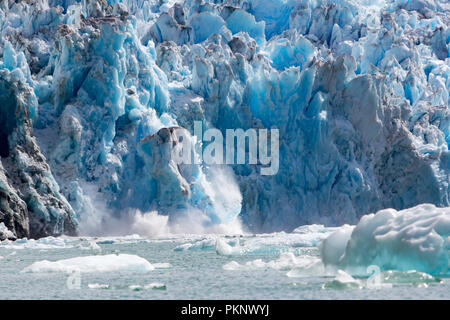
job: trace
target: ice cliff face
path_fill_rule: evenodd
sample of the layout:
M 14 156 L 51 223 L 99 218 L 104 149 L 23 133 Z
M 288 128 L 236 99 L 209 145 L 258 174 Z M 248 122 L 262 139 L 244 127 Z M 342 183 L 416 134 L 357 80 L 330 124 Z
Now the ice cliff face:
M 33 90 L 26 82 L 22 82 L 23 74 L 20 69 L 15 69 L 11 72 L 7 68 L 0 70 L 0 141 L 0 151 L 2 159 L 0 166 L 0 218 L 5 227 L 11 232 L 2 238 L 29 237 L 38 237 L 63 233 L 75 234 L 76 228 L 75 213 L 63 195 L 59 192 L 59 188 L 32 134 L 32 118 L 37 102 Z M 8 58 L 7 51 L 4 59 Z
M 430 0 L 367 1 L 361 0 L 322 1 L 258 0 L 229 1 L 59 0 L 6 1 L 0 2 L 0 153 L 0 219 L 14 236 L 40 237 L 48 234 L 75 233 L 78 223 L 89 231 L 111 218 L 120 219 L 136 209 L 143 212 L 155 210 L 172 218 L 193 216 L 204 225 L 226 224 L 239 216 L 248 230 L 255 231 L 291 230 L 301 224 L 318 223 L 333 224 L 354 223 L 360 215 L 386 208 L 404 209 L 421 203 L 449 206 L 450 156 L 448 146 L 450 135 L 449 93 L 450 89 L 450 6 L 446 1 Z M 224 132 L 229 128 L 278 128 L 280 132 L 280 170 L 275 176 L 261 176 L 259 165 L 235 165 L 228 168 L 198 165 L 181 167 L 173 164 L 169 151 L 177 146 L 177 132 L 186 130 L 193 134 L 193 122 L 200 119 L 206 128 L 216 128 Z

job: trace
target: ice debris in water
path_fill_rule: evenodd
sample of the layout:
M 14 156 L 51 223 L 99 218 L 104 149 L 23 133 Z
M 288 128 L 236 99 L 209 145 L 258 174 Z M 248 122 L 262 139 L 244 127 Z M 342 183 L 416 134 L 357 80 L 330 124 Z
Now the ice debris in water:
M 79 244 L 78 247 L 79 248 L 83 250 L 91 250 L 99 252 L 102 250 L 101 248 L 95 241 L 91 240 L 92 241 L 87 241 L 87 245 L 86 245 L 83 243 Z
M 216 239 L 212 238 L 206 238 L 208 239 L 203 239 L 195 241 L 196 242 L 185 243 L 178 246 L 174 248 L 174 251 L 185 251 L 192 250 L 190 251 L 197 250 L 213 250 L 215 247 L 216 243 Z
M 134 291 L 149 290 L 166 290 L 167 288 L 165 284 L 157 282 L 153 282 L 155 283 L 150 283 L 146 285 L 143 286 L 139 285 L 132 285 L 128 286 L 128 288 Z
M 150 262 L 143 258 L 136 255 L 126 254 L 111 254 L 109 255 L 85 256 L 66 259 L 55 261 L 50 261 L 44 260 L 36 262 L 22 270 L 21 272 L 28 273 L 44 273 L 63 272 L 68 273 L 76 271 L 84 273 L 122 272 L 148 272 L 154 270 L 155 268 Z
M 414 270 L 434 275 L 449 275 L 450 225 L 450 208 L 438 208 L 430 204 L 424 204 L 412 208 L 399 211 L 392 209 L 385 209 L 373 214 L 363 216 L 358 224 L 353 228 L 347 226 L 337 230 L 320 244 L 321 257 L 324 264 L 344 269 L 353 274 L 366 274 L 366 268 L 372 265 L 378 266 L 382 270 L 394 270 L 403 271 Z
M 153 282 L 155 283 L 150 283 L 144 286 L 144 289 L 163 290 L 166 290 L 167 288 L 165 284 L 157 282 Z
M 449 207 L 450 129 L 449 113 L 450 69 L 449 5 L 445 0 L 394 0 L 378 1 L 352 0 L 325 1 L 261 0 L 225 1 L 57 0 L 1 1 L 0 6 L 0 97 L 0 151 L 6 165 L 0 165 L 0 189 L 17 211 L 4 207 L 6 227 L 18 238 L 75 232 L 78 224 L 78 231 L 97 234 L 101 222 L 120 215 L 122 228 L 129 230 L 137 223 L 128 217 L 128 209 L 139 209 L 143 216 L 135 216 L 139 227 L 147 211 L 167 216 L 169 224 L 181 217 L 194 215 L 201 226 L 219 225 L 240 218 L 251 232 L 292 231 L 296 226 L 314 223 L 329 225 L 356 223 L 361 215 L 391 207 L 400 210 L 424 203 Z M 221 176 L 213 167 L 176 165 L 170 151 L 178 148 L 177 133 L 187 129 L 190 140 L 194 120 L 202 120 L 205 128 L 228 129 L 279 128 L 281 165 L 276 176 L 260 176 L 261 165 L 232 166 Z M 148 221 L 147 227 L 158 231 L 157 224 Z M 17 183 L 24 176 L 28 178 L 26 184 Z M 185 233 L 191 225 L 180 224 Z M 156 215 L 159 223 L 166 220 Z
M 310 225 L 306 225 L 298 227 L 292 231 L 292 233 L 303 234 L 311 236 L 312 235 L 319 235 L 325 233 L 325 234 L 330 233 L 333 231 L 337 229 L 337 228 L 330 227 L 326 227 L 323 225 L 314 224 Z
M 286 233 L 282 232 L 267 234 L 260 234 L 257 236 L 246 234 L 236 237 L 227 237 L 207 236 L 207 237 L 179 245 L 173 249 L 176 251 L 197 250 L 216 250 L 217 254 L 226 255 L 265 254 L 278 254 L 292 249 L 299 250 L 302 248 L 315 247 L 320 241 L 324 239 L 330 234 L 338 228 L 333 228 L 313 225 L 310 229 L 309 226 L 303 226 L 296 229 L 297 231 L 293 233 Z
M 217 255 L 237 255 L 242 254 L 244 249 L 238 244 L 235 246 L 231 246 L 221 238 L 217 238 L 215 247 Z
M 106 284 L 92 283 L 94 284 L 88 284 L 88 288 L 91 289 L 106 289 L 110 288 L 110 285 Z
M 0 242 L 0 248 L 13 249 L 11 250 L 33 249 L 64 249 L 71 248 L 73 245 L 67 244 L 68 240 L 63 238 L 50 237 L 46 237 L 37 240 L 24 238 L 20 239 L 14 241 L 6 240 Z
M 132 244 L 140 242 L 145 242 L 149 241 L 147 239 L 142 237 L 137 234 L 132 234 L 132 235 L 113 237 L 102 237 L 97 240 L 95 240 L 97 244 Z
M 224 265 L 222 269 L 231 271 L 238 270 L 272 269 L 279 270 L 290 270 L 287 276 L 300 277 L 310 275 L 324 275 L 325 273 L 323 266 L 319 258 L 308 256 L 296 256 L 290 252 L 280 254 L 280 257 L 276 260 L 265 262 L 261 259 L 246 262 L 245 264 L 240 264 L 236 261 L 232 261 Z
M 355 279 L 350 275 L 344 271 L 342 270 L 338 270 L 336 276 L 333 280 L 326 283 L 323 286 L 324 289 L 334 289 L 338 290 L 351 289 L 360 289 L 363 287 L 360 280 Z
M 404 271 L 403 272 L 394 270 L 390 270 L 384 272 L 380 275 L 382 283 L 389 283 L 397 285 L 407 284 L 411 284 L 415 286 L 427 285 L 429 284 L 438 283 L 442 282 L 442 280 L 429 274 L 421 272 L 418 272 L 414 270 Z
M 120 285 L 113 285 L 96 283 L 88 284 L 88 288 L 91 289 L 129 289 L 134 291 L 151 290 L 151 289 L 156 290 L 166 290 L 167 288 L 165 284 L 157 282 L 153 282 L 143 286 L 139 285 L 130 285 L 126 286 Z

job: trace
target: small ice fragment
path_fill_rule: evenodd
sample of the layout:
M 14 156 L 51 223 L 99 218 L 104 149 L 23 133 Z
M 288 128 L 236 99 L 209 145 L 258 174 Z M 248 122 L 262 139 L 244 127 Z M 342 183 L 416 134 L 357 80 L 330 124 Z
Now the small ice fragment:
M 149 290 L 147 289 L 160 290 L 165 290 L 167 289 L 165 284 L 156 282 L 152 283 L 151 283 L 144 286 L 144 289 Z
M 231 246 L 222 239 L 221 238 L 217 238 L 216 243 L 216 253 L 219 255 L 226 255 L 224 256 L 231 255 L 237 255 L 242 254 L 242 251 L 240 247 L 239 246 L 235 247 L 233 247 Z
M 89 241 L 87 246 L 85 246 L 82 244 L 81 243 L 78 247 L 83 250 L 90 250 L 97 251 L 101 251 L 101 247 L 94 241 Z
M 223 269 L 226 270 L 232 271 L 234 270 L 238 270 L 241 266 L 238 262 L 234 261 L 232 261 L 228 263 L 223 266 Z
M 91 289 L 108 289 L 110 286 L 108 284 L 104 284 L 95 283 L 91 284 L 88 284 L 88 288 Z
M 362 288 L 361 283 L 343 270 L 338 270 L 337 273 L 336 277 L 331 281 L 324 284 L 323 287 L 325 289 L 335 289 L 339 290 L 350 289 L 358 289 Z

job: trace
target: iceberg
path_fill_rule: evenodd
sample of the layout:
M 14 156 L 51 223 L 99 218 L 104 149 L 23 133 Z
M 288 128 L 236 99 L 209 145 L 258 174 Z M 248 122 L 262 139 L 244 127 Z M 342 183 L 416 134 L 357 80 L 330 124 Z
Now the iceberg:
M 385 209 L 373 214 L 363 216 L 360 221 L 354 228 L 346 227 L 339 229 L 332 234 L 319 245 L 322 260 L 325 265 L 342 269 L 357 275 L 367 275 L 367 267 L 376 266 L 382 271 L 392 270 L 401 271 L 408 271 L 413 270 L 434 275 L 449 275 L 450 223 L 450 208 L 438 208 L 430 204 L 423 204 L 416 207 L 399 211 L 392 209 Z

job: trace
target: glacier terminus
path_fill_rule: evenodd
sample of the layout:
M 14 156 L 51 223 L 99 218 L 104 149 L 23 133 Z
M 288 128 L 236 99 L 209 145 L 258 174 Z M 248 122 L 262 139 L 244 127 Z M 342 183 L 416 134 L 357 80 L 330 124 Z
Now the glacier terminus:
M 440 283 L 435 295 L 448 297 L 449 278 L 450 244 L 450 2 L 441 0 L 0 0 L 0 270 L 23 270 L 8 278 L 0 275 L 0 282 L 13 288 L 16 275 L 33 286 L 34 274 L 53 274 L 63 284 L 66 273 L 79 272 L 88 297 L 112 288 L 126 297 L 137 292 L 148 298 L 161 293 L 166 298 L 179 298 L 183 290 L 163 276 L 168 274 L 188 283 L 192 278 L 190 261 L 194 261 L 211 287 L 222 288 L 209 297 L 267 298 L 294 297 L 304 278 L 313 279 L 311 291 L 301 291 L 305 298 L 333 298 L 333 290 L 367 289 L 368 270 L 374 270 L 386 286 L 393 286 L 393 297 L 407 297 L 409 292 L 400 285 L 413 283 L 418 297 L 428 296 L 420 289 Z M 155 274 L 155 282 L 118 284 L 109 274 L 114 273 Z M 186 297 L 205 298 L 203 288 L 193 284 Z M 268 290 L 232 291 L 236 288 L 258 288 L 257 279 L 265 279 Z M 61 293 L 63 297 L 78 297 L 74 290 Z M 51 295 L 52 288 L 31 290 Z M 12 291 L 18 298 L 28 297 L 24 292 Z M 288 288 L 277 285 L 293 279 Z M 99 276 L 84 283 L 91 273 Z

